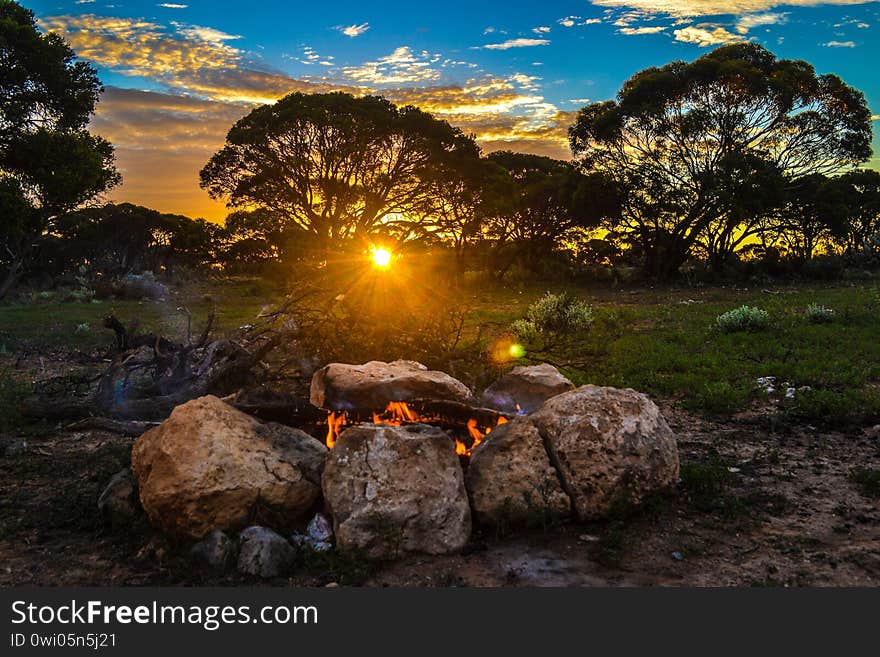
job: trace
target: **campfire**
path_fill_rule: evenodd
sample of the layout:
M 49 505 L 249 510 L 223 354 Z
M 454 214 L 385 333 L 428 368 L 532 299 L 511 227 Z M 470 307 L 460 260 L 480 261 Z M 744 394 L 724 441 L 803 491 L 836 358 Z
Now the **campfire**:
M 443 400 L 426 400 L 422 399 L 408 402 L 390 401 L 382 411 L 330 411 L 327 420 L 326 446 L 332 450 L 339 435 L 348 425 L 368 423 L 396 426 L 422 423 L 441 427 L 454 439 L 458 456 L 469 457 L 476 446 L 486 439 L 495 427 L 508 422 L 508 418 L 505 414 L 484 408 L 474 408 L 462 403 Z

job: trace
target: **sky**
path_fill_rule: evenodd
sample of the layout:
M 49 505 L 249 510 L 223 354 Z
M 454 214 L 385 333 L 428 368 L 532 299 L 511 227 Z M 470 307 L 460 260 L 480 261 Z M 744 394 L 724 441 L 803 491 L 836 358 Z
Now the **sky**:
M 747 40 L 762 44 L 780 57 L 809 60 L 820 73 L 835 73 L 865 93 L 873 115 L 875 156 L 867 165 L 880 170 L 880 1 L 848 0 L 593 0 L 508 2 L 450 1 L 438 3 L 412 1 L 303 3 L 260 0 L 179 0 L 161 3 L 136 0 L 22 0 L 35 13 L 41 28 L 63 34 L 80 57 L 95 64 L 105 88 L 90 129 L 113 142 L 124 183 L 111 193 L 110 200 L 138 203 L 160 210 L 221 221 L 228 211 L 198 187 L 198 171 L 221 145 L 230 126 L 259 103 L 270 103 L 293 91 L 345 90 L 355 94 L 378 93 L 398 103 L 414 104 L 475 135 L 484 152 L 509 149 L 570 159 L 565 135 L 578 110 L 586 104 L 613 98 L 627 78 L 642 69 L 676 60 L 693 60 L 718 45 Z

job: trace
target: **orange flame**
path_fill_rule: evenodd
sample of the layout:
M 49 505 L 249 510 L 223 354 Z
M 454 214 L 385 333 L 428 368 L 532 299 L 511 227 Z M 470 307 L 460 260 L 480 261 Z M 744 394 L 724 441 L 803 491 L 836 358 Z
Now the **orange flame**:
M 331 449 L 334 447 L 337 438 L 343 426 L 348 422 L 344 412 L 336 413 L 332 411 L 328 417 L 328 431 L 326 439 L 326 446 Z
M 381 413 L 372 413 L 372 420 L 374 424 L 383 424 L 395 426 L 423 421 L 431 421 L 431 418 L 422 417 L 411 409 L 405 402 L 392 401 L 388 403 L 385 410 Z M 456 454 L 469 456 L 474 448 L 482 442 L 493 430 L 490 426 L 483 431 L 474 417 L 467 421 L 467 430 L 472 442 L 470 447 L 456 438 Z M 328 417 L 328 429 L 326 441 L 328 448 L 333 448 L 342 428 L 348 423 L 346 413 L 331 412 Z M 509 421 L 502 416 L 497 419 L 496 427 Z

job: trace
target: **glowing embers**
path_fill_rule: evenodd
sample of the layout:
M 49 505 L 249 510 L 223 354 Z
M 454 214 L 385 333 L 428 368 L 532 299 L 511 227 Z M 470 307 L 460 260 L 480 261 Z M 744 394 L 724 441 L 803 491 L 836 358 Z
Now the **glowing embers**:
M 487 426 L 476 418 L 469 418 L 463 423 L 452 423 L 439 415 L 419 413 L 406 403 L 393 401 L 388 403 L 384 411 L 380 413 L 372 412 L 372 423 L 396 426 L 420 423 L 438 425 L 447 430 L 455 441 L 457 454 L 461 456 L 470 456 L 472 450 L 490 434 L 493 428 L 508 421 L 506 417 L 499 415 L 493 418 L 494 426 Z M 346 412 L 330 412 L 327 419 L 328 427 L 326 441 L 327 447 L 332 449 L 339 435 L 345 426 L 359 422 L 350 422 Z

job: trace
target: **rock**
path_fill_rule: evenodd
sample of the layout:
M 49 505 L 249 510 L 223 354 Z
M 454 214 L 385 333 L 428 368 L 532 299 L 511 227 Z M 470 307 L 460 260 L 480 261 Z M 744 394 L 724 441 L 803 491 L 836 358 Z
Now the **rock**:
M 384 410 L 389 401 L 406 401 L 417 398 L 427 398 L 470 403 L 474 400 L 471 391 L 463 383 L 443 372 L 429 370 L 422 364 L 412 361 L 399 360 L 389 363 L 373 361 L 360 365 L 331 363 L 315 373 L 311 379 L 310 400 L 313 405 L 330 410 L 364 409 L 373 410 Z
M 379 424 L 355 426 L 343 431 L 329 456 L 322 479 L 325 501 L 331 510 L 337 546 L 343 548 L 358 548 L 377 558 L 395 557 L 402 552 L 441 554 L 456 552 L 467 543 L 471 528 L 471 516 L 460 463 L 452 440 L 439 428 L 419 424 L 399 427 Z
M 134 299 L 163 299 L 168 296 L 169 292 L 168 287 L 157 281 L 152 271 L 146 271 L 139 274 L 129 274 L 124 277 L 117 288 L 116 293 L 123 298 Z
M 197 561 L 216 570 L 226 570 L 234 563 L 235 551 L 232 540 L 222 531 L 214 530 L 190 548 L 190 555 Z
M 333 532 L 332 523 L 323 513 L 317 513 L 308 526 L 306 535 L 298 533 L 291 536 L 290 540 L 295 546 L 309 548 L 315 551 L 322 552 L 332 549 Z
M 496 381 L 482 393 L 481 402 L 483 406 L 504 412 L 512 413 L 516 412 L 530 413 L 536 410 L 549 398 L 575 388 L 573 384 L 554 367 L 548 364 L 516 367 Z
M 139 502 L 137 485 L 130 468 L 126 468 L 113 476 L 98 498 L 97 507 L 106 520 L 114 524 L 126 524 L 142 510 Z
M 322 542 L 331 541 L 333 537 L 333 532 L 332 523 L 324 514 L 318 513 L 314 517 L 308 526 L 307 531 L 308 536 L 313 540 L 317 542 Z
M 475 518 L 482 523 L 492 525 L 541 523 L 551 518 L 570 515 L 571 504 L 567 495 L 563 492 L 556 472 L 549 460 L 541 437 L 537 430 L 526 418 L 519 417 L 495 428 L 488 437 L 473 450 L 466 476 L 466 484 Z
M 656 405 L 645 395 L 634 391 L 587 385 L 551 398 L 528 419 L 543 436 L 551 461 L 559 472 L 563 487 L 571 499 L 575 514 L 579 520 L 595 519 L 607 513 L 616 504 L 637 505 L 650 493 L 674 486 L 679 476 L 679 461 L 675 437 Z
M 255 520 L 283 529 L 293 526 L 309 512 L 320 495 L 320 477 L 327 451 L 323 444 L 301 431 L 281 425 L 261 422 L 234 409 L 213 396 L 206 396 L 178 406 L 163 424 L 146 432 L 135 442 L 132 452 L 132 466 L 139 485 L 141 503 L 153 525 L 174 536 L 199 539 L 214 530 L 237 531 Z
M 283 575 L 293 567 L 296 556 L 296 549 L 281 536 L 270 529 L 259 526 L 251 526 L 242 531 L 239 536 L 239 554 L 237 566 L 239 572 L 266 578 L 271 578 Z

